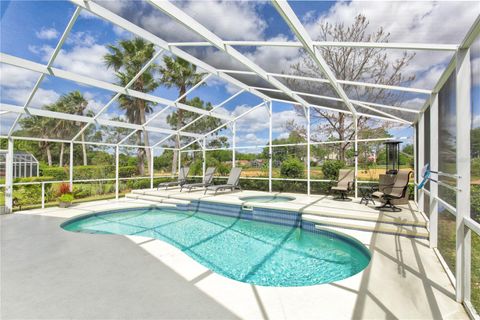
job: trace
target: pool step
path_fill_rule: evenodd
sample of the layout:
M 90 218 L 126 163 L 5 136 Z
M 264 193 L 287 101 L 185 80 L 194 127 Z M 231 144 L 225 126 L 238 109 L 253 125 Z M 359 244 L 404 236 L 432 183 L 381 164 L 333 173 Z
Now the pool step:
M 186 205 L 190 204 L 190 201 L 174 199 L 166 198 L 152 195 L 135 193 L 130 193 L 125 195 L 126 198 L 144 200 L 160 203 L 174 204 L 176 205 L 180 204 L 182 205 Z
M 343 211 L 336 211 L 331 209 L 319 208 L 313 208 L 301 211 L 303 215 L 312 215 L 322 217 L 326 217 L 344 219 L 365 221 L 385 223 L 396 225 L 406 226 L 427 227 L 428 222 L 420 216 L 416 216 L 401 214 L 394 212 L 365 212 L 355 211 L 354 213 L 350 213 Z
M 365 231 L 379 233 L 383 233 L 418 238 L 429 238 L 429 232 L 425 227 L 399 224 L 394 224 L 377 221 L 377 222 L 361 220 L 328 217 L 309 214 L 302 214 L 302 220 L 314 223 L 316 228 L 317 227 L 327 226 Z

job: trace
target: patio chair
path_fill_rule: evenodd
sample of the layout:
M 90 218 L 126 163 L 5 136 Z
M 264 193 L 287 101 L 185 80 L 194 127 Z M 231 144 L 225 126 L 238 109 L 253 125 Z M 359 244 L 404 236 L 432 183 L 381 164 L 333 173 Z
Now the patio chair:
M 338 181 L 336 186 L 331 187 L 331 191 L 334 191 L 340 193 L 340 198 L 334 198 L 337 200 L 346 201 L 350 201 L 351 199 L 347 197 L 347 193 L 351 191 L 353 189 L 354 181 L 354 171 L 351 169 L 340 169 L 339 172 L 339 176 Z
M 213 180 L 214 174 L 217 168 L 213 167 L 208 167 L 205 172 L 205 176 L 202 182 L 198 183 L 186 184 L 180 186 L 180 191 L 184 190 L 182 189 L 184 188 L 188 189 L 188 193 L 189 192 L 194 188 L 199 188 L 203 187 L 205 188 L 211 185 Z
M 185 184 L 186 184 L 187 181 L 186 181 L 189 171 L 189 167 L 184 167 L 180 168 L 178 177 L 177 181 L 176 181 L 161 183 L 158 185 L 157 190 L 164 187 L 166 191 L 168 188 L 169 187 L 176 186 L 180 186 L 180 187 Z
M 382 191 L 373 192 L 372 196 L 380 199 L 386 202 L 381 206 L 375 207 L 375 209 L 382 210 L 390 209 L 393 212 L 398 212 L 403 210 L 392 203 L 392 200 L 404 198 L 408 188 L 409 181 L 410 175 L 413 171 L 399 171 L 397 174 L 393 185 L 389 187 L 385 187 Z
M 234 191 L 236 189 L 242 190 L 239 184 L 240 176 L 242 169 L 237 167 L 231 169 L 229 177 L 226 184 L 220 185 L 215 185 L 207 186 L 205 189 L 204 195 L 209 190 L 215 191 L 215 196 L 217 192 L 217 191 L 231 189 L 229 190 Z

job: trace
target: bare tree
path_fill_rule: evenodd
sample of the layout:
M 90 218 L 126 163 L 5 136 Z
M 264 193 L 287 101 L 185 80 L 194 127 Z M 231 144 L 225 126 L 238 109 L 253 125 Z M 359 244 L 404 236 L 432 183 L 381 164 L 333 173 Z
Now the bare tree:
M 337 79 L 366 82 L 376 84 L 395 85 L 414 80 L 414 76 L 407 77 L 403 73 L 406 67 L 414 56 L 404 51 L 398 58 L 388 54 L 384 48 L 321 47 L 320 52 Z M 383 27 L 372 33 L 366 33 L 369 23 L 366 17 L 359 14 L 352 25 L 336 24 L 326 23 L 319 25 L 318 34 L 314 36 L 315 40 L 322 41 L 355 42 L 388 42 L 390 34 L 385 32 Z M 352 116 L 344 113 L 328 111 L 324 109 L 311 108 L 311 116 L 316 125 L 313 129 L 311 139 L 312 141 L 329 139 L 348 140 L 352 139 L 354 135 L 354 125 Z M 395 105 L 402 99 L 402 93 L 396 91 L 360 86 L 343 85 L 343 89 L 351 99 Z M 290 79 L 286 82 L 293 90 L 333 97 L 337 96 L 330 84 L 319 82 Z M 310 57 L 306 52 L 301 57 L 299 62 L 291 67 L 293 74 L 302 76 L 318 78 L 325 78 L 321 69 Z M 358 129 L 360 133 L 366 128 L 381 128 L 386 129 L 394 123 L 375 120 L 360 116 L 358 120 Z M 342 102 L 314 98 L 306 100 L 312 103 L 342 110 L 348 110 Z M 350 143 L 339 143 L 339 156 L 341 160 L 345 160 L 345 152 Z M 298 123 L 292 121 L 286 124 L 288 129 L 306 133 Z M 304 115 L 303 107 L 296 107 L 299 114 Z M 360 111 L 371 112 L 360 107 L 355 107 Z

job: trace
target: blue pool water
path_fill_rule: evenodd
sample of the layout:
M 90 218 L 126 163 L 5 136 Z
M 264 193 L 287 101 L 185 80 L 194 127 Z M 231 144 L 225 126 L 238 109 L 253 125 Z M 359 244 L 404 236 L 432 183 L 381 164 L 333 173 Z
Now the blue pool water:
M 65 230 L 92 233 L 136 235 L 159 239 L 175 246 L 203 265 L 217 273 L 236 280 L 253 284 L 267 286 L 305 286 L 333 282 L 349 277 L 363 270 L 370 262 L 370 255 L 367 249 L 354 239 L 329 232 L 312 232 L 298 228 L 204 213 L 166 208 L 158 209 L 144 208 L 100 213 L 73 219 L 61 225 Z
M 269 195 L 267 196 L 252 196 L 240 197 L 239 199 L 243 201 L 253 202 L 260 203 L 267 203 L 286 202 L 291 201 L 296 199 L 294 197 L 275 195 Z

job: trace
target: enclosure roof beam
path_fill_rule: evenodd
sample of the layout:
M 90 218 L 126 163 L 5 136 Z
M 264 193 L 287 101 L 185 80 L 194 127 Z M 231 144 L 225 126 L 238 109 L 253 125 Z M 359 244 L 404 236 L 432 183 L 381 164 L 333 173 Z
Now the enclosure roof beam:
M 397 120 L 404 123 L 405 124 L 410 125 L 413 123 L 399 117 L 383 111 L 376 109 L 364 104 L 360 103 L 358 103 L 359 106 L 377 113 L 382 115 L 388 118 L 396 119 Z
M 432 93 L 432 90 L 423 89 L 400 86 L 387 85 L 383 84 L 354 81 L 336 79 L 339 84 L 345 84 L 349 85 L 367 87 L 406 92 L 410 92 L 415 93 L 424 94 L 428 95 Z M 268 75 L 279 78 L 294 79 L 315 82 L 328 83 L 330 82 L 326 79 L 302 76 L 277 73 L 268 73 Z M 253 72 L 249 71 L 236 70 L 222 69 L 220 70 L 228 74 L 234 74 L 257 75 Z
M 381 108 L 407 112 L 417 114 L 421 111 L 412 109 L 401 107 L 374 103 L 356 100 L 351 99 L 350 101 L 354 104 L 358 105 L 361 104 L 367 105 L 371 107 L 377 107 Z M 293 91 L 301 96 L 308 96 L 322 99 L 326 100 L 343 102 L 343 100 L 339 98 L 321 95 L 314 94 L 303 92 L 297 91 Z M 276 92 L 281 92 L 280 90 L 276 89 L 267 88 L 259 87 L 253 87 L 259 90 L 269 91 Z M 294 103 L 292 100 L 290 103 Z M 288 100 L 283 100 L 286 101 Z
M 303 45 L 304 48 L 322 71 L 329 81 L 335 91 L 344 102 L 355 118 L 356 116 L 356 112 L 355 108 L 343 89 L 339 84 L 334 74 L 323 57 L 321 55 L 317 48 L 314 46 L 313 41 L 300 21 L 290 6 L 286 1 L 280 1 L 272 0 L 272 3 L 276 8 L 279 13 L 284 19 L 287 24 Z
M 76 21 L 81 11 L 81 7 L 76 7 L 76 8 L 63 33 L 61 37 L 49 59 L 46 66 L 50 68 L 61 49 Z M 33 98 L 45 76 L 46 75 L 42 73 L 37 80 L 28 97 L 23 107 L 28 114 L 28 108 Z M 15 128 L 22 115 L 20 113 L 16 118 L 11 127 L 8 134 L 10 136 L 12 135 Z
M 439 51 L 457 51 L 460 45 L 452 44 L 439 44 L 417 43 L 401 43 L 379 42 L 352 42 L 330 41 L 313 41 L 313 45 L 319 47 L 340 47 L 363 48 L 395 49 L 406 50 L 416 50 Z M 303 47 L 302 42 L 292 41 L 224 41 L 225 44 L 233 46 L 257 46 L 280 47 L 288 47 L 299 48 Z M 169 43 L 170 46 L 181 47 L 198 47 L 213 46 L 210 42 L 200 42 L 173 42 Z
M 11 138 L 15 140 L 32 141 L 46 141 L 60 143 L 71 143 L 73 142 L 71 140 L 48 138 L 26 137 L 20 136 L 11 136 Z M 116 147 L 118 145 L 113 143 L 100 142 L 80 141 L 77 141 L 72 143 L 90 145 L 96 145 L 112 147 Z M 139 148 L 151 148 L 139 145 L 122 145 L 122 147 Z M 2 135 L 0 135 L 0 136 L 1 139 L 5 139 L 9 137 Z M 172 148 L 166 148 L 164 149 L 172 150 Z
M 74 73 L 53 67 L 49 68 L 41 64 L 28 60 L 12 56 L 4 53 L 0 53 L 0 62 L 29 70 L 54 76 L 60 78 L 111 91 L 137 98 L 164 105 L 173 104 L 176 108 L 200 114 L 205 114 L 217 118 L 225 120 L 230 120 L 233 118 L 224 114 L 216 113 L 173 101 L 153 95 L 130 89 L 126 89 L 120 86 Z
M 182 24 L 214 45 L 215 47 L 224 52 L 229 56 L 256 73 L 260 77 L 279 89 L 306 108 L 309 104 L 302 98 L 292 92 L 291 90 L 278 80 L 268 75 L 266 71 L 252 61 L 230 45 L 225 44 L 223 40 L 200 23 L 184 12 L 169 1 L 153 0 L 148 0 L 152 5 Z M 265 100 L 270 101 L 270 97 L 265 96 Z
M 93 119 L 93 117 L 84 116 L 53 111 L 42 109 L 38 109 L 32 108 L 29 113 L 34 116 L 39 116 L 56 119 L 89 123 L 96 123 L 107 126 L 130 129 L 137 130 L 145 130 L 149 131 L 170 134 L 177 132 L 174 130 L 166 129 L 149 126 L 145 126 L 124 122 L 110 120 L 100 119 Z M 27 112 L 21 107 L 9 104 L 0 103 L 0 111 L 6 111 L 24 114 Z M 201 135 L 193 133 L 185 132 L 179 133 L 184 136 L 196 138 L 201 137 Z M 70 139 L 69 142 L 73 142 Z
M 248 88 L 248 86 L 236 79 L 220 71 L 212 66 L 177 47 L 170 46 L 167 42 L 150 32 L 119 16 L 107 9 L 92 1 L 74 0 L 69 0 L 78 6 L 79 6 L 109 22 L 122 28 L 164 49 L 181 58 L 226 81 L 236 86 L 264 99 L 268 99 L 270 98 L 261 93 Z

